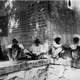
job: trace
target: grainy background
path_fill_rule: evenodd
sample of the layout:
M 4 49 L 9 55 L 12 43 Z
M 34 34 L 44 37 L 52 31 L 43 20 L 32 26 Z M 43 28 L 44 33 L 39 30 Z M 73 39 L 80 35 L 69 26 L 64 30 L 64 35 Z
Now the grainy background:
M 34 40 L 36 35 L 36 31 L 38 30 L 37 36 L 42 42 L 42 43 L 47 39 L 51 40 L 51 41 L 53 40 L 53 36 L 56 34 L 58 34 L 62 36 L 62 42 L 65 43 L 69 43 L 70 45 L 72 38 L 73 34 L 80 34 L 80 29 L 79 31 L 80 27 L 79 28 L 80 24 L 80 17 L 77 11 L 75 10 L 69 9 L 67 6 L 67 2 L 65 2 L 65 0 L 58 1 L 52 0 L 54 1 L 42 1 L 38 2 L 34 1 L 28 1 L 20 0 L 22 1 L 15 0 L 14 5 L 13 3 L 14 9 L 12 9 L 11 14 L 12 15 L 8 15 L 8 17 L 15 14 L 15 18 L 18 19 L 19 19 L 19 24 L 18 28 L 13 28 L 13 32 L 11 33 L 8 32 L 8 36 L 6 37 L 1 38 L 1 43 L 3 47 L 7 46 L 10 42 L 11 44 L 11 40 L 15 37 L 22 43 L 23 43 L 23 44 L 25 48 L 29 48 L 32 44 L 33 40 Z M 1 17 L 2 15 L 6 15 L 8 9 L 5 9 L 4 7 L 5 1 L 0 1 L 1 6 L 0 9 L 0 13 Z M 36 28 L 37 24 L 38 22 L 38 29 Z M 14 12 L 15 7 L 16 9 Z

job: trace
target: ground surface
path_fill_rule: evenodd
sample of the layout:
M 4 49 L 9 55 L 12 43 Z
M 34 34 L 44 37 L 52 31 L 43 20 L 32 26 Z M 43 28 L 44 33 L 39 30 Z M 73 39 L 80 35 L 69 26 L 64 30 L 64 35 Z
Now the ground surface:
M 30 69 L 32 70 L 25 71 L 27 70 L 23 71 L 22 71 L 14 73 L 11 74 L 6 77 L 5 80 L 80 80 L 80 69 L 72 68 L 71 69 L 69 58 L 66 62 L 66 60 L 59 59 L 59 60 L 55 62 L 59 64 L 54 64 L 56 65 L 52 64 L 46 66 Z M 65 65 L 62 64 L 66 63 L 65 64 Z

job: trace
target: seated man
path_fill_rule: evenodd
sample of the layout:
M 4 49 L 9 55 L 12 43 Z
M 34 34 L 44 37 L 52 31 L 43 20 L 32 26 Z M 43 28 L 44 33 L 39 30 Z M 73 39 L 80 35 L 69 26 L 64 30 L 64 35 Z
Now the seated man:
M 59 58 L 63 58 L 63 59 L 68 57 L 69 55 L 70 57 L 71 49 L 68 44 L 61 44 L 61 38 L 60 37 L 56 37 L 54 40 L 53 47 L 53 52 L 54 50 L 53 55 L 53 57 L 57 58 L 55 57 Z
M 52 53 L 53 51 L 53 56 L 54 58 L 58 58 L 59 57 L 59 53 L 62 52 L 62 44 L 60 43 L 61 39 L 60 37 L 56 37 L 53 42 Z
M 22 56 L 22 55 L 24 48 L 22 44 L 19 44 L 19 43 L 15 38 L 12 40 L 12 44 L 11 44 L 7 46 L 8 50 L 8 54 L 9 60 L 14 60 L 12 61 L 20 59 Z
M 35 39 L 34 42 L 30 48 L 30 50 L 31 54 L 30 54 L 32 57 L 32 59 L 38 59 L 46 53 L 46 51 L 45 51 L 47 47 L 47 45 L 45 49 L 45 45 L 47 44 L 42 45 L 39 39 Z
M 73 67 L 77 66 L 78 61 L 80 58 L 80 53 L 79 55 L 80 51 L 80 47 L 78 46 L 79 40 L 78 36 L 77 38 L 76 36 L 74 39 L 73 37 L 73 44 L 69 47 L 71 47 L 72 52 L 71 56 L 72 54 L 72 62 L 71 66 Z

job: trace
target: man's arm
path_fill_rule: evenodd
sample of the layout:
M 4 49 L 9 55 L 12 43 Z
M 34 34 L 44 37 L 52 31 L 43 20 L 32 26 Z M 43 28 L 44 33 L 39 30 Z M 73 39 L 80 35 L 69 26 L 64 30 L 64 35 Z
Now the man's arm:
M 21 44 L 19 44 L 19 47 L 22 49 L 24 49 L 24 46 Z
M 12 44 L 8 45 L 6 47 L 8 59 L 11 61 L 12 59 L 11 54 L 11 50 Z
M 12 57 L 11 48 L 9 48 L 8 51 L 7 55 L 9 60 L 12 61 L 13 60 Z

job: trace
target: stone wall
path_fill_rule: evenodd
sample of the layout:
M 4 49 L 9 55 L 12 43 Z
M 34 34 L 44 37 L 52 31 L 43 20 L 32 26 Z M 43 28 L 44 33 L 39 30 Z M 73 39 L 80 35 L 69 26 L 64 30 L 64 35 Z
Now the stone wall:
M 13 32 L 11 33 L 9 33 L 8 37 L 1 38 L 2 40 L 2 45 L 4 46 L 9 44 L 10 42 L 11 44 L 11 40 L 15 37 L 26 47 L 24 48 L 29 48 L 32 44 L 32 43 L 36 36 L 43 42 L 47 39 L 52 40 L 53 42 L 53 38 L 55 34 L 58 34 L 62 36 L 62 42 L 64 43 L 68 43 L 70 44 L 72 40 L 72 36 L 75 34 L 80 34 L 80 30 L 78 29 L 80 29 L 79 25 L 80 27 L 79 21 L 80 23 L 80 18 L 78 14 L 75 10 L 68 9 L 67 4 L 65 1 L 58 1 L 52 0 L 54 1 L 42 1 L 38 2 L 32 1 L 15 1 L 14 6 L 16 9 L 15 13 L 14 14 L 16 15 L 16 19 L 19 19 L 19 24 L 18 28 L 13 29 Z
M 15 38 L 24 45 L 25 48 L 29 48 L 32 44 L 32 43 L 35 38 L 36 37 L 37 37 L 43 42 L 47 37 L 46 35 L 45 37 L 46 23 L 46 18 L 47 20 L 46 13 L 47 15 L 46 11 L 47 13 L 46 7 L 47 9 L 47 5 L 43 0 L 43 4 L 42 2 L 40 3 L 39 3 L 32 1 L 15 1 L 14 7 L 16 8 L 16 12 L 12 14 L 15 14 L 15 18 L 18 19 L 19 19 L 19 24 L 18 28 L 13 28 L 13 32 L 12 33 L 8 33 L 8 37 L 3 37 L 2 41 L 2 45 L 4 46 L 10 44 L 12 39 Z M 37 31 L 37 36 L 36 34 Z M 37 24 L 38 22 L 38 25 Z M 38 30 L 37 28 L 38 27 Z

